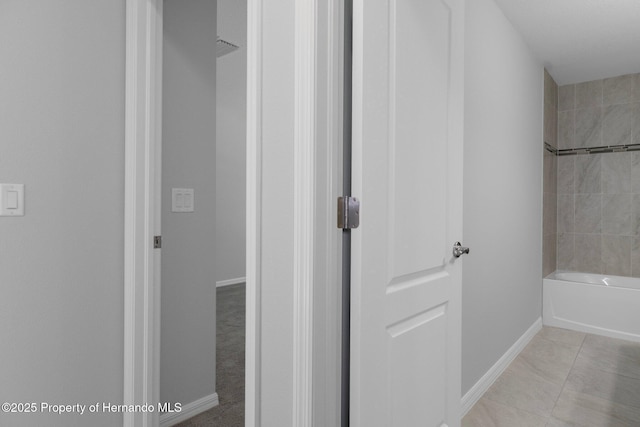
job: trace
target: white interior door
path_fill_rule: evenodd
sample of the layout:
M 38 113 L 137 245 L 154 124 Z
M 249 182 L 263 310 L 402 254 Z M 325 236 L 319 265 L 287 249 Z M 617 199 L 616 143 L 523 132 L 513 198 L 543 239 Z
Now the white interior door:
M 361 199 L 360 227 L 352 232 L 352 302 L 351 423 L 357 427 L 392 426 L 460 426 L 461 259 L 452 256 L 453 243 L 462 238 L 463 39 L 464 6 L 462 0 L 355 0 L 353 44 L 353 194 Z

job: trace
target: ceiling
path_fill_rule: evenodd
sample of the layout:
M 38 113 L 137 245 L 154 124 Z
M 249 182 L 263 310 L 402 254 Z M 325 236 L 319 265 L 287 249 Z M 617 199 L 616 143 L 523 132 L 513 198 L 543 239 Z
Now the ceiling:
M 495 0 L 506 16 L 521 34 L 534 53 L 559 85 L 574 83 L 640 72 L 640 0 Z

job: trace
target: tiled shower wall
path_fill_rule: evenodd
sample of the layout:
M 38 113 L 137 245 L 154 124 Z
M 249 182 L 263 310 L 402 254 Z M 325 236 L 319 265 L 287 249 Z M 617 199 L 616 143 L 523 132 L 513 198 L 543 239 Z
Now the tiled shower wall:
M 543 277 L 556 270 L 557 225 L 557 157 L 543 147 L 544 153 L 543 192 Z M 557 149 L 557 116 L 558 86 L 545 69 L 544 74 L 544 141 L 553 147 Z
M 562 269 L 596 273 L 640 277 L 640 152 L 626 152 L 561 156 L 557 158 L 557 268 Z M 558 87 L 558 129 L 557 140 L 559 149 L 631 144 L 640 144 L 640 73 L 612 78 Z

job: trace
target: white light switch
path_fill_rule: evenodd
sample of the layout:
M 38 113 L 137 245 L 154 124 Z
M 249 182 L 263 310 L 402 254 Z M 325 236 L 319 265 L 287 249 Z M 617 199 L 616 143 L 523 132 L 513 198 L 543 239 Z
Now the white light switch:
M 19 204 L 18 201 L 18 192 L 16 191 L 8 191 L 7 204 L 7 208 L 10 209 L 17 209 Z
M 172 212 L 184 213 L 187 212 L 194 212 L 194 189 L 186 188 L 172 188 Z
M 24 216 L 24 184 L 0 184 L 0 216 Z

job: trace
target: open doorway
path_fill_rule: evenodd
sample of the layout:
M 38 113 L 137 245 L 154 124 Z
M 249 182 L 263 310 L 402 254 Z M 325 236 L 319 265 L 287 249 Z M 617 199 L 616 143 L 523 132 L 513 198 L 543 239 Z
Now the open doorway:
M 207 420 L 207 425 L 244 426 L 245 377 L 246 293 L 246 130 L 247 108 L 246 102 L 247 70 L 247 0 L 217 0 L 217 38 L 216 55 L 217 108 L 216 119 L 216 280 L 217 289 L 216 386 L 220 404 L 201 417 Z M 192 425 L 203 425 L 197 423 L 197 416 Z
M 163 246 L 161 280 L 160 401 L 180 405 L 180 411 L 162 413 L 160 417 L 160 426 L 224 425 L 229 426 L 244 426 L 245 302 L 246 178 L 246 1 L 214 0 L 165 0 L 163 5 L 162 120 L 162 221 Z

